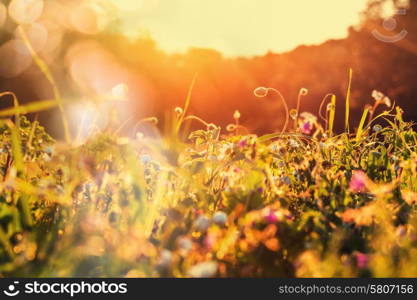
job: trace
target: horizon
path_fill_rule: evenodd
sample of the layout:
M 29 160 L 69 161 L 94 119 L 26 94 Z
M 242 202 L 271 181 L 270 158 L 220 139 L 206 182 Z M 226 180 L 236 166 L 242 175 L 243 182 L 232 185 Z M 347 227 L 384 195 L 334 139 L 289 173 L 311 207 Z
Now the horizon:
M 345 0 L 336 2 L 329 0 L 321 0 L 313 2 L 304 0 L 298 0 L 288 3 L 266 0 L 255 2 L 245 0 L 238 3 L 234 0 L 225 4 L 219 0 L 207 2 L 197 1 L 185 4 L 183 0 L 174 0 L 161 6 L 159 1 L 152 0 L 147 2 L 127 0 L 120 1 L 108 0 L 119 9 L 122 17 L 121 32 L 126 36 L 132 38 L 147 36 L 156 42 L 158 48 L 169 54 L 177 53 L 182 54 L 193 48 L 202 49 L 211 49 L 221 53 L 225 57 L 247 57 L 262 56 L 270 52 L 277 53 L 289 52 L 302 45 L 317 45 L 332 39 L 342 39 L 347 37 L 349 27 L 358 25 L 360 21 L 360 13 L 366 8 L 366 1 L 360 0 Z M 236 9 L 240 9 L 240 14 L 234 14 L 233 23 L 226 17 L 232 14 Z M 310 13 L 311 9 L 321 12 L 319 16 Z M 299 26 L 300 21 L 310 26 Z M 326 7 L 325 10 L 316 10 L 321 6 Z M 256 8 L 263 2 L 262 10 Z M 287 13 L 287 11 L 297 11 L 297 14 Z M 291 33 L 287 30 L 291 26 Z M 298 7 L 305 8 L 299 11 Z

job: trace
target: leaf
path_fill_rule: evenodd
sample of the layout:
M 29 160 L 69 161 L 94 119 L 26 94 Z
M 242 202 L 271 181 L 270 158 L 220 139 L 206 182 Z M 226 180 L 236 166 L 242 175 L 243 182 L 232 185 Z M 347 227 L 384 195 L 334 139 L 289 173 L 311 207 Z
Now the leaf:
M 11 134 L 12 153 L 13 157 L 15 166 L 18 172 L 18 173 L 22 173 L 24 168 L 23 156 L 20 138 L 20 134 L 18 130 L 14 124 L 9 120 L 5 120 L 7 121 L 2 121 L 10 128 Z
M 363 113 L 359 124 L 358 129 L 356 136 L 356 141 L 358 144 L 362 136 L 363 132 L 363 128 L 369 111 L 369 108 L 366 108 Z
M 260 137 L 258 139 L 259 142 L 263 142 L 279 137 L 283 135 L 280 133 L 274 133 L 272 134 L 267 134 Z

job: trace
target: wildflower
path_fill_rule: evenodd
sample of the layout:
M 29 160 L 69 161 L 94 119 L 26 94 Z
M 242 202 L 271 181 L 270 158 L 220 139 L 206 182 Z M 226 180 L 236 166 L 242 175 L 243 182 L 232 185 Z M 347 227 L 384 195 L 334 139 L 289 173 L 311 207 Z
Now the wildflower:
M 366 254 L 359 252 L 357 252 L 355 256 L 356 260 L 356 263 L 359 268 L 366 268 L 368 264 L 368 256 Z
M 186 237 L 183 237 L 179 239 L 177 243 L 178 245 L 178 247 L 183 254 L 186 255 L 192 248 L 192 243 L 190 239 Z
M 140 159 L 143 164 L 147 164 L 151 162 L 151 157 L 149 155 L 145 154 L 143 155 L 142 156 L 141 154 Z
M 373 126 L 373 131 L 378 133 L 379 132 L 382 130 L 382 126 L 378 124 Z
M 304 96 L 308 94 L 308 89 L 304 88 L 301 88 L 299 92 L 299 96 L 300 95 Z
M 207 235 L 204 240 L 204 245 L 208 250 L 212 250 L 214 247 L 218 239 L 218 236 L 216 232 L 210 232 L 210 230 L 207 234 Z
M 291 180 L 288 176 L 284 176 L 282 177 L 281 178 L 281 182 L 285 184 L 285 185 L 289 185 L 291 184 Z
M 380 102 L 384 104 L 388 107 L 391 107 L 392 104 L 390 99 L 381 92 L 376 90 L 375 89 L 372 93 L 372 97 L 373 97 L 375 101 Z
M 315 123 L 317 121 L 317 117 L 314 115 L 308 112 L 304 112 L 300 114 L 300 117 L 304 118 L 303 119 L 311 121 L 313 123 Z
M 381 101 L 385 95 L 381 92 L 376 90 L 373 90 L 372 94 L 372 98 L 373 97 L 375 101 Z
M 243 139 L 241 140 L 237 143 L 238 147 L 242 148 L 246 146 L 248 145 L 246 144 L 248 144 L 246 139 Z
M 268 94 L 268 88 L 264 87 L 259 87 L 254 90 L 254 95 L 257 97 L 262 98 L 267 96 Z
M 237 110 L 236 109 L 233 115 L 233 118 L 236 120 L 240 119 L 241 115 L 239 111 Z
M 54 152 L 54 146 L 48 146 L 44 148 L 45 153 L 50 154 L 48 155 L 52 155 Z
M 208 262 L 203 262 L 198 264 L 194 266 L 189 269 L 188 273 L 190 277 L 198 278 L 202 278 L 213 277 L 217 272 L 218 266 L 216 262 L 214 261 L 206 261 Z
M 384 97 L 383 102 L 387 107 L 391 107 L 392 103 L 391 101 L 388 97 Z
M 396 231 L 396 235 L 401 238 L 405 237 L 407 234 L 407 227 L 403 225 L 401 226 L 399 226 Z
M 167 267 L 171 264 L 172 260 L 172 255 L 171 251 L 164 249 L 161 253 L 158 263 L 159 266 L 162 267 Z
M 354 173 L 353 174 L 351 180 L 349 184 L 350 189 L 355 192 L 363 192 L 366 190 L 367 184 L 369 180 L 367 176 L 363 171 L 357 170 L 352 172 Z
M 225 225 L 227 221 L 227 217 L 226 213 L 225 213 L 221 211 L 217 211 L 213 216 L 213 222 L 219 226 L 223 226 Z
M 207 231 L 208 227 L 209 227 L 211 222 L 210 221 L 206 216 L 202 215 L 200 215 L 195 222 L 195 227 L 199 232 L 203 232 Z
M 268 210 L 267 214 L 264 217 L 265 222 L 272 224 L 277 222 L 278 220 L 278 218 L 276 214 L 273 210 Z
M 203 215 L 203 211 L 200 209 L 195 208 L 194 207 L 193 212 L 196 217 Z
M 311 134 L 313 127 L 313 126 L 310 121 L 306 121 L 302 123 L 300 127 L 302 133 L 307 135 Z

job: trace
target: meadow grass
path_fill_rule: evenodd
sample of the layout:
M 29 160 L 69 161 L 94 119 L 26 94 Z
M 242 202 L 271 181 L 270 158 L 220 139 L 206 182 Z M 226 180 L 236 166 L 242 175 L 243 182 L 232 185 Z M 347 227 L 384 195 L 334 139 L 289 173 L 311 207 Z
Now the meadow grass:
M 340 134 L 333 133 L 336 103 L 335 95 L 326 96 L 320 108 L 326 107 L 326 114 L 299 113 L 300 104 L 293 116 L 294 128 L 262 136 L 247 133 L 239 122 L 240 112 L 233 115 L 235 122 L 224 130 L 187 113 L 191 95 L 191 88 L 184 108 L 177 108 L 165 130 L 159 138 L 138 134 L 133 138 L 123 137 L 113 128 L 94 133 L 81 145 L 54 141 L 37 121 L 31 122 L 22 114 L 59 105 L 58 101 L 40 102 L 23 106 L 14 98 L 14 107 L 1 111 L 0 133 L 1 145 L 0 159 L 1 177 L 0 192 L 0 271 L 3 276 L 65 276 L 206 277 L 300 277 L 417 276 L 417 230 L 417 135 L 411 124 L 403 120 L 401 109 L 391 104 L 387 96 L 375 93 L 374 105 L 366 107 L 355 133 L 344 132 Z M 202 123 L 202 128 L 182 138 L 191 119 Z M 255 90 L 255 96 L 265 96 L 276 89 Z
M 350 129 L 349 111 L 352 74 L 350 69 L 345 106 L 345 132 L 335 134 L 336 95 L 327 94 L 320 105 L 318 116 L 301 111 L 302 98 L 308 91 L 301 88 L 295 109 L 290 110 L 278 89 L 260 87 L 254 91 L 256 98 L 276 94 L 285 111 L 278 116 L 285 120 L 282 130 L 261 136 L 251 134 L 240 122 L 241 115 L 237 110 L 231 117 L 234 121 L 225 130 L 188 113 L 195 76 L 188 92 L 183 108 L 178 108 L 164 120 L 165 128 L 160 135 L 148 136 L 139 130 L 144 123 L 155 124 L 156 118 L 147 118 L 138 122 L 134 129 L 134 137 L 120 136 L 121 127 L 92 132 L 84 142 L 71 141 L 64 109 L 65 103 L 47 66 L 35 52 L 31 51 L 36 63 L 52 85 L 55 99 L 21 105 L 13 93 L 1 93 L 0 97 L 12 97 L 14 106 L 0 111 L 0 274 L 4 277 L 87 277 L 413 277 L 417 276 L 417 134 L 413 129 L 414 124 L 403 120 L 401 108 L 392 104 L 389 98 L 377 91 L 373 92 L 374 104 L 366 106 L 354 133 Z M 65 134 L 65 142 L 54 141 L 36 120 L 32 122 L 24 115 L 59 106 Z M 201 123 L 203 129 L 189 132 L 190 121 Z M 294 125 L 289 129 L 290 117 Z

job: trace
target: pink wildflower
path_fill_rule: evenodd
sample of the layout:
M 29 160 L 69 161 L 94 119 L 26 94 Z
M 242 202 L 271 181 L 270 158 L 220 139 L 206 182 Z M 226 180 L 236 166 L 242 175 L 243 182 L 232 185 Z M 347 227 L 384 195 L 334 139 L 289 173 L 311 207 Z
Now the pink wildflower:
M 264 216 L 266 222 L 272 224 L 277 222 L 278 220 L 278 218 L 275 212 L 271 210 L 269 210 L 269 211 L 265 216 L 265 218 Z
M 363 192 L 365 191 L 367 187 L 367 183 L 369 180 L 367 176 L 363 171 L 360 171 L 356 170 L 358 171 L 353 171 L 353 173 L 349 186 L 352 191 L 359 193 L 359 192 Z
M 302 133 L 307 135 L 311 134 L 313 127 L 312 123 L 308 120 L 306 121 L 305 121 L 301 124 L 301 128 L 300 128 Z
M 368 256 L 366 254 L 359 252 L 357 252 L 355 256 L 356 258 L 356 263 L 359 268 L 366 268 L 368 264 Z
M 237 143 L 238 147 L 242 148 L 246 146 L 247 146 L 248 142 L 247 144 L 247 140 L 243 139 L 241 140 Z

